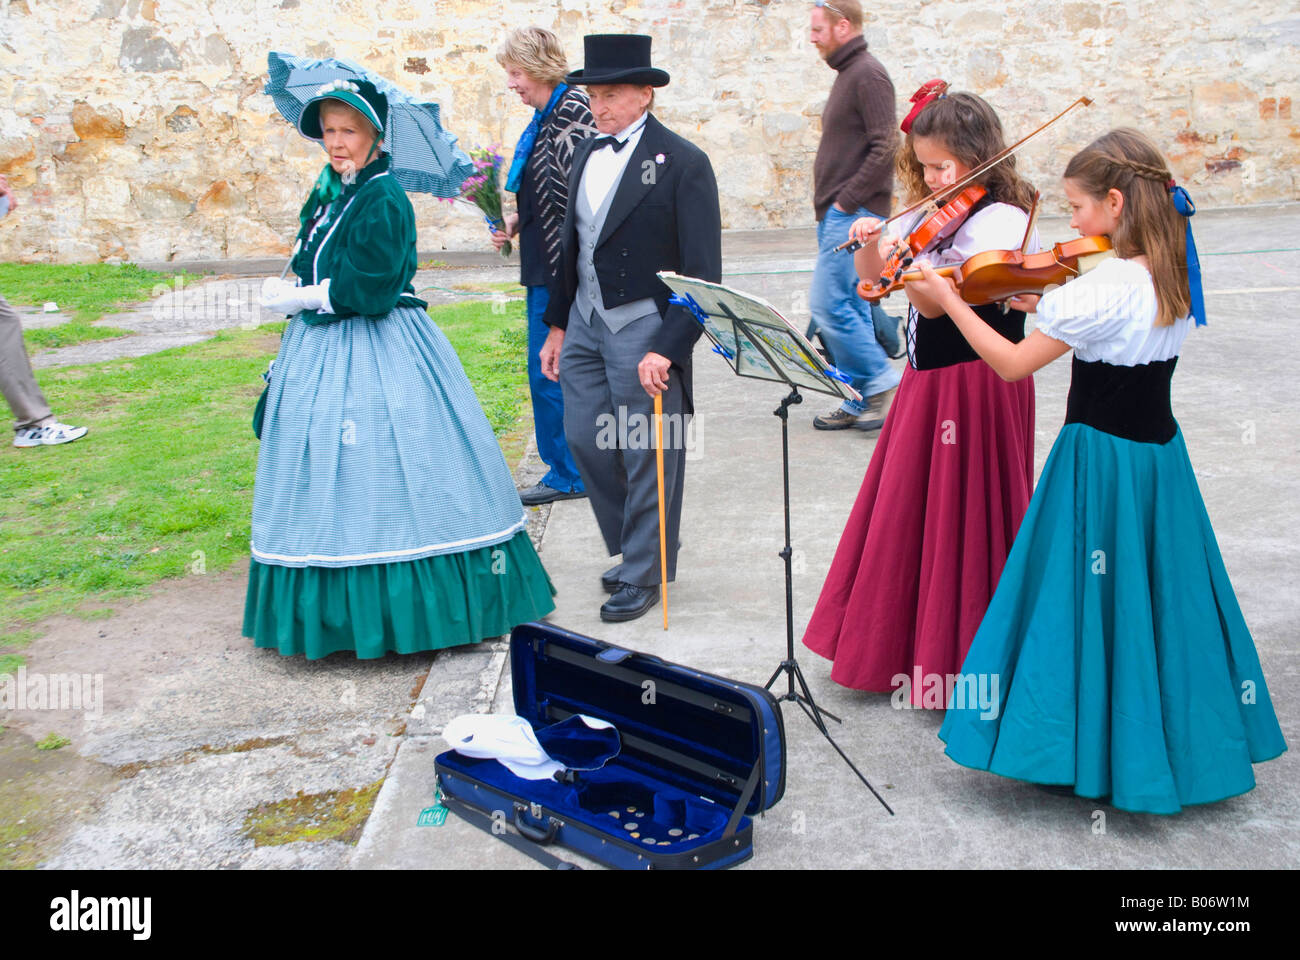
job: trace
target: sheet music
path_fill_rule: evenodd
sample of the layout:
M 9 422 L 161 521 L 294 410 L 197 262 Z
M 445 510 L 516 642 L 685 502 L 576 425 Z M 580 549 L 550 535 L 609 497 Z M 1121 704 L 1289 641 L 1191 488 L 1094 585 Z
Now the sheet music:
M 704 314 L 703 330 L 738 376 L 792 384 L 797 387 L 857 401 L 861 399 L 857 391 L 836 377 L 836 373 L 798 330 L 767 302 L 759 298 L 725 286 L 667 272 L 658 275 L 677 294 L 690 294 Z

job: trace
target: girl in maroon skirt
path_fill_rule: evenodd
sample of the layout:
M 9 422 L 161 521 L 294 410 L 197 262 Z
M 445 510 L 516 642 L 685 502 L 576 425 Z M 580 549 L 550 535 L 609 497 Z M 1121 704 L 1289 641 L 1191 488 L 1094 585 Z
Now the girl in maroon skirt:
M 1034 393 L 1031 379 L 1007 384 L 977 356 L 938 304 L 908 290 L 907 366 L 803 640 L 807 647 L 833 661 L 832 679 L 847 687 L 875 691 L 909 689 L 912 706 L 944 708 L 951 677 L 957 675 L 991 598 L 1032 492 Z M 1005 147 L 1002 125 L 989 105 L 974 94 L 956 93 L 929 100 L 903 123 L 905 138 L 896 165 L 910 204 L 959 179 Z M 1034 192 L 1016 173 L 1012 156 L 976 180 L 986 191 L 966 216 L 951 223 L 921 252 L 936 266 L 958 263 L 986 250 L 1019 248 L 1025 239 Z M 864 244 L 856 264 L 862 277 L 879 277 L 882 254 L 899 241 L 882 233 L 880 221 L 864 218 L 855 223 L 852 236 Z M 981 318 L 1011 342 L 1024 339 L 1025 303 L 1015 301 L 975 308 Z

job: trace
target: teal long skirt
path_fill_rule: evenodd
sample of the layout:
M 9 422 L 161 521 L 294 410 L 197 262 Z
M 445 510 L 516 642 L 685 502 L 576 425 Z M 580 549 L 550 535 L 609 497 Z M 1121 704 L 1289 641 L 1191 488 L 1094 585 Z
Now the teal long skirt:
M 509 633 L 517 625 L 544 617 L 554 609 L 554 590 L 525 530 L 496 546 L 402 562 L 338 568 L 277 566 L 251 561 L 242 632 L 259 647 L 275 649 L 285 655 L 305 654 L 308 659 L 318 659 L 340 651 L 353 652 L 358 659 L 377 659 L 388 653 L 415 653 L 472 643 Z
M 525 514 L 507 464 L 454 349 L 423 309 L 399 307 L 383 318 L 351 317 L 316 326 L 295 317 L 285 332 L 266 398 L 253 503 L 251 561 L 243 630 L 258 646 L 315 659 L 345 650 L 362 659 L 441 649 L 507 634 L 516 625 L 543 617 L 553 610 L 553 587 L 527 535 Z
M 1228 577 L 1180 432 L 1164 445 L 1123 440 L 1081 424 L 1065 425 L 1050 455 L 988 609 L 962 667 L 962 691 L 997 688 L 997 697 L 954 697 L 940 731 L 948 755 L 965 766 L 1042 784 L 1072 785 L 1076 795 L 1107 798 L 1118 809 L 1163 814 L 1245 793 L 1256 785 L 1252 765 L 1276 757 L 1286 749 L 1253 642 Z

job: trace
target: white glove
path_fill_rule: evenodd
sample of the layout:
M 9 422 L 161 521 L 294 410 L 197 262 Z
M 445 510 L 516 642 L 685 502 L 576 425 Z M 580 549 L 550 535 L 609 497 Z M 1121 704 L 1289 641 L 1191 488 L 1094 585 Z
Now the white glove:
M 316 310 L 327 313 L 333 313 L 328 294 L 330 281 L 326 279 L 321 285 L 303 286 L 296 286 L 278 278 L 268 278 L 263 285 L 260 301 L 262 306 L 275 312 L 290 315 L 294 315 L 305 310 Z

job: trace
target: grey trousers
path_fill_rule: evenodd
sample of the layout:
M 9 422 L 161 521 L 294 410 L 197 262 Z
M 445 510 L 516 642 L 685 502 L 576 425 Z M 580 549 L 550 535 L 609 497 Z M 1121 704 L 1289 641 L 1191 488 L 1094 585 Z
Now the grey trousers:
M 0 392 L 5 398 L 15 418 L 14 431 L 43 425 L 53 421 L 50 408 L 34 377 L 23 340 L 21 319 L 4 297 L 0 295 Z
M 613 334 L 597 312 L 590 323 L 570 317 L 560 359 L 560 381 L 563 393 L 565 436 L 580 473 L 609 555 L 623 554 L 622 581 L 647 587 L 660 583 L 657 463 L 653 424 L 654 402 L 638 381 L 637 366 L 651 347 L 663 321 L 657 314 L 635 320 Z M 686 425 L 682 376 L 674 370 L 663 398 L 667 563 L 669 580 L 675 579 L 684 480 Z

